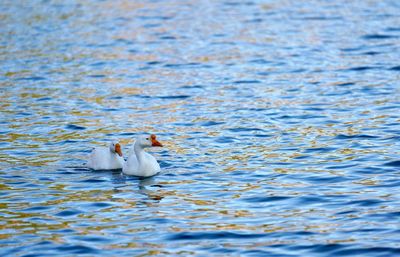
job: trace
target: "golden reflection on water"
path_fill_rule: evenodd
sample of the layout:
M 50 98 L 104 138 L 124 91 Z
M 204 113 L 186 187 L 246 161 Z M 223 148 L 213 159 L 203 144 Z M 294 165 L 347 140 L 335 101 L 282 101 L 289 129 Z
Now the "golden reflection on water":
M 58 41 L 50 31 L 44 49 L 31 49 L 28 53 L 41 68 L 13 68 L 2 73 L 0 113 L 5 116 L 4 133 L 0 134 L 1 147 L 0 160 L 6 171 L 0 185 L 6 203 L 0 203 L 0 239 L 16 240 L 19 235 L 36 235 L 42 240 L 63 244 L 72 240 L 60 230 L 71 229 L 73 235 L 125 239 L 120 243 L 101 243 L 100 249 L 146 249 L 145 255 L 189 255 L 195 252 L 166 249 L 167 241 L 155 243 L 140 241 L 142 235 L 155 235 L 160 232 L 164 233 L 229 231 L 247 234 L 306 231 L 320 233 L 300 240 L 287 240 L 265 237 L 260 241 L 210 242 L 226 247 L 252 249 L 281 244 L 335 244 L 368 241 L 348 236 L 337 240 L 322 236 L 346 230 L 346 222 L 353 218 L 352 228 L 377 224 L 362 217 L 397 210 L 385 202 L 377 208 L 360 207 L 358 212 L 340 215 L 335 212 L 353 210 L 354 206 L 346 206 L 346 200 L 339 206 L 322 208 L 330 202 L 300 206 L 296 201 L 312 193 L 323 199 L 326 194 L 364 200 L 375 199 L 388 202 L 396 198 L 394 194 L 372 195 L 385 183 L 382 177 L 372 174 L 364 174 L 347 182 L 348 177 L 356 176 L 351 169 L 329 167 L 352 163 L 358 159 L 367 159 L 357 163 L 356 170 L 369 166 L 368 159 L 373 156 L 389 161 L 393 143 L 383 144 L 373 140 L 358 139 L 357 135 L 370 134 L 365 129 L 381 129 L 392 115 L 376 111 L 396 101 L 396 94 L 366 97 L 355 90 L 342 98 L 331 96 L 339 91 L 342 82 L 337 70 L 348 68 L 349 63 L 331 64 L 297 73 L 283 71 L 278 65 L 240 66 L 250 58 L 259 58 L 263 54 L 251 56 L 250 48 L 280 44 L 292 47 L 292 42 L 283 42 L 279 34 L 258 36 L 257 25 L 237 22 L 242 19 L 239 8 L 226 8 L 224 24 L 214 15 L 203 16 L 204 9 L 209 14 L 219 14 L 208 2 L 169 3 L 161 8 L 158 2 L 105 1 L 96 3 L 83 3 L 76 11 L 53 15 L 65 23 L 65 32 L 83 40 L 69 52 L 57 53 Z M 118 138 L 124 146 L 124 156 L 134 141 L 134 135 L 145 132 L 156 133 L 165 147 L 153 152 L 163 165 L 163 174 L 147 182 L 132 180 L 118 182 L 118 175 L 106 175 L 78 169 L 74 170 L 70 166 L 81 168 L 88 152 L 94 145 L 106 145 L 110 139 Z M 308 22 L 300 26 L 306 45 L 317 46 L 322 42 L 320 22 Z M 292 62 L 292 53 L 281 50 L 266 53 L 266 61 Z M 289 3 L 255 4 L 260 10 L 273 11 L 291 7 Z M 29 25 L 52 21 L 53 17 L 41 14 L 23 18 Z M 276 201 L 252 202 L 252 198 L 288 196 L 289 200 Z M 324 182 L 312 180 L 319 175 L 323 178 L 333 175 L 346 182 Z M 197 240 L 187 243 L 176 242 L 177 249 L 181 244 L 209 247 L 207 240 Z M 160 35 L 173 36 L 180 46 L 160 42 Z M 196 63 L 193 69 L 167 68 L 166 64 L 185 64 Z M 123 25 L 97 28 L 118 17 Z M 249 78 L 260 81 L 252 85 L 234 83 Z M 367 86 L 378 89 L 388 84 L 378 82 Z M 367 58 L 353 57 L 357 63 L 368 64 Z M 104 178 L 105 182 L 83 182 L 92 178 Z M 77 214 L 63 216 L 62 212 L 77 209 Z M 239 127 L 255 129 L 248 132 L 234 132 Z M 141 15 L 150 20 L 139 24 L 136 18 Z M 27 50 L 13 52 L 15 60 Z M 164 219 L 163 223 L 147 222 L 153 218 Z M 84 22 L 88 29 L 74 33 Z M 178 29 L 193 31 L 184 37 Z M 36 81 L 28 78 L 36 75 L 45 79 Z M 93 13 L 86 19 L 76 18 L 87 13 Z M 317 106 L 321 111 L 309 111 L 310 106 Z M 317 113 L 321 120 L 306 117 Z M 150 62 L 158 62 L 156 68 L 150 68 Z M 91 207 L 97 203 L 106 203 L 103 207 Z M 157 14 L 167 18 L 155 21 Z M 29 210 L 33 207 L 46 207 L 42 210 Z M 329 190 L 319 192 L 317 185 Z M 215 37 L 219 32 L 230 36 Z M 290 20 L 282 10 L 283 20 Z M 199 86 L 187 90 L 182 86 Z M 144 25 L 157 25 L 149 30 Z M 219 44 L 220 48 L 207 49 Z M 212 121 L 217 125 L 204 125 Z M 105 37 L 97 38 L 106 31 Z
M 319 143 L 318 136 L 336 136 L 342 134 L 350 136 L 360 134 L 365 122 L 377 124 L 383 122 L 388 115 L 380 115 L 369 119 L 355 119 L 342 123 L 350 126 L 345 127 L 328 124 L 324 127 L 318 126 L 307 126 L 289 127 L 280 133 L 291 132 L 299 134 L 293 140 L 304 140 L 305 135 L 307 140 L 314 138 L 308 142 L 310 148 L 327 146 Z M 149 106 L 150 119 L 142 119 L 141 114 L 133 113 L 128 113 L 128 119 L 132 121 L 139 121 L 144 122 L 143 126 L 128 128 L 128 132 L 155 131 L 161 130 L 156 128 L 158 124 L 173 123 L 182 120 L 182 106 L 190 101 L 177 101 L 169 103 L 165 103 Z M 52 129 L 49 133 L 53 142 L 59 142 L 65 140 L 84 139 L 93 134 L 107 134 L 118 128 L 118 121 L 110 127 L 104 127 L 103 119 L 93 118 L 95 112 L 91 110 L 80 110 L 75 108 L 68 112 L 70 116 L 75 117 L 74 124 L 90 128 L 90 134 L 86 132 L 76 132 L 66 133 L 61 129 Z M 274 147 L 259 147 L 255 149 L 248 148 L 239 154 L 232 154 L 232 149 L 209 149 L 210 153 L 222 156 L 229 156 L 225 159 L 218 159 L 218 164 L 222 167 L 233 161 L 247 162 L 257 152 L 262 154 L 266 159 L 275 158 L 283 153 L 274 153 L 274 149 L 279 148 L 279 143 Z M 198 132 L 207 133 L 211 138 L 221 135 L 221 131 L 208 131 L 208 128 L 194 127 L 185 127 L 174 127 L 177 133 L 172 144 L 168 142 L 168 147 L 175 152 L 185 154 L 190 150 L 182 147 L 187 132 Z M 13 148 L 30 148 L 35 149 L 40 148 L 39 144 L 14 144 L 18 141 L 45 143 L 48 139 L 45 135 L 41 136 L 19 133 L 10 133 L 1 136 L 4 141 L 14 143 Z M 92 102 L 107 108 L 119 108 L 121 104 L 118 100 L 106 100 L 106 96 L 95 96 L 96 92 L 93 88 L 82 88 L 77 91 L 72 91 L 80 94 L 85 102 Z M 29 158 L 18 158 L 2 153 L 1 159 L 12 163 L 21 162 L 25 165 L 43 165 L 47 163 L 46 158 L 51 162 L 56 162 L 55 156 L 51 153 Z M 285 101 L 273 99 L 266 99 L 252 104 L 261 108 L 269 105 L 271 109 L 289 105 L 300 106 L 308 102 L 299 100 L 291 101 Z M 140 95 L 147 94 L 139 87 L 111 87 L 110 95 Z M 199 97 L 191 98 L 190 102 L 210 106 L 217 111 L 222 101 L 215 98 Z M 336 150 L 339 155 L 359 155 L 372 153 L 373 150 L 361 150 L 344 148 Z M 23 92 L 18 95 L 23 101 L 43 97 L 46 95 L 33 92 Z M 8 125 L 12 129 L 22 128 L 23 124 L 32 121 L 31 117 L 18 119 L 18 123 Z M 42 109 L 33 105 L 33 109 L 37 109 L 39 116 L 51 115 L 47 109 Z M 207 117 L 198 116 L 190 121 L 194 123 L 211 120 Z M 292 153 L 280 161 L 289 161 L 301 155 L 300 153 Z M 41 122 L 36 121 L 35 125 L 58 124 L 55 122 Z M 2 112 L 6 112 L 10 104 L 3 103 L 1 108 Z M 236 168 L 231 165 L 222 169 L 230 172 Z M 151 96 L 157 96 L 158 92 L 146 92 Z M 127 145 L 129 139 L 120 139 Z M 334 120 L 344 119 L 333 115 Z M 339 105 L 344 106 L 350 103 L 343 102 Z M 381 101 L 374 104 L 383 104 L 387 101 Z M 96 97 L 84 97 L 91 94 Z M 354 157 L 347 156 L 346 161 Z M 118 80 L 112 83 L 118 84 Z M 224 95 L 224 91 L 219 91 Z M 136 106 L 131 107 L 136 110 Z M 7 96 L 11 98 L 12 94 Z

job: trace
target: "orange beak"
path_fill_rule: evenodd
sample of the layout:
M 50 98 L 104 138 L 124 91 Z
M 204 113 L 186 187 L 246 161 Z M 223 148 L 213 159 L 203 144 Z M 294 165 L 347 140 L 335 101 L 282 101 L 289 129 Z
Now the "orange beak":
M 119 143 L 118 142 L 115 146 L 115 152 L 119 154 L 118 155 L 122 157 L 123 155 L 121 149 L 121 147 Z
M 153 148 L 154 147 L 163 147 L 163 146 L 160 142 L 156 140 L 156 135 L 152 134 L 154 135 L 151 135 L 151 140 Z

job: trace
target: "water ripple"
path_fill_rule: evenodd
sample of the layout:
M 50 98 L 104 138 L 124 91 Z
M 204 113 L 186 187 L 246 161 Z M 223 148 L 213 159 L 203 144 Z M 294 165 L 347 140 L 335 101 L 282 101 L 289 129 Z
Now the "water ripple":
M 400 6 L 395 0 L 370 1 L 259 1 L 108 1 L 5 1 L 0 4 L 0 60 L 0 118 L 0 256 L 150 256 L 394 256 L 399 254 L 399 167 L 399 85 L 398 16 Z M 135 136 L 146 132 L 155 133 L 166 147 L 149 151 L 159 159 L 162 172 L 153 178 L 139 179 L 123 175 L 120 170 L 94 172 L 84 167 L 86 157 L 94 146 L 106 146 L 112 139 L 121 141 L 124 155 L 128 153 Z

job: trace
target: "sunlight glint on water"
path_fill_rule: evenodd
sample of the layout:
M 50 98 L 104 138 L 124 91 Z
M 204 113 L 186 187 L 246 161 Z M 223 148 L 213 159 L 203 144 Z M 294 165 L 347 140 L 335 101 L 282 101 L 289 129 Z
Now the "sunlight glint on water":
M 7 0 L 0 3 L 0 174 L 0 255 L 5 256 L 65 256 L 69 255 L 144 256 L 392 256 L 399 254 L 399 136 L 399 70 L 400 6 L 394 0 L 372 1 L 199 1 L 11 1 Z M 128 177 L 116 172 L 93 172 L 83 167 L 91 147 L 108 144 L 109 140 L 120 139 L 126 156 L 137 134 L 154 132 L 166 147 L 152 151 L 161 164 L 162 173 L 146 180 Z

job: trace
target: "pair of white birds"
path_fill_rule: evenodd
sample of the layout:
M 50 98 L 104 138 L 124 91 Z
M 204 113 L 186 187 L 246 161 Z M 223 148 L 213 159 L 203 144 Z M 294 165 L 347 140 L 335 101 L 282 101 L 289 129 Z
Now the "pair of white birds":
M 123 174 L 144 177 L 149 177 L 157 174 L 160 170 L 160 166 L 155 158 L 144 150 L 145 148 L 152 147 L 162 147 L 163 145 L 156 139 L 156 135 L 152 134 L 153 135 L 138 136 L 129 153 L 127 160 L 125 162 L 121 149 L 121 145 L 117 142 L 112 142 L 109 147 L 100 147 L 94 148 L 89 156 L 87 167 L 94 170 L 107 170 L 122 169 Z

